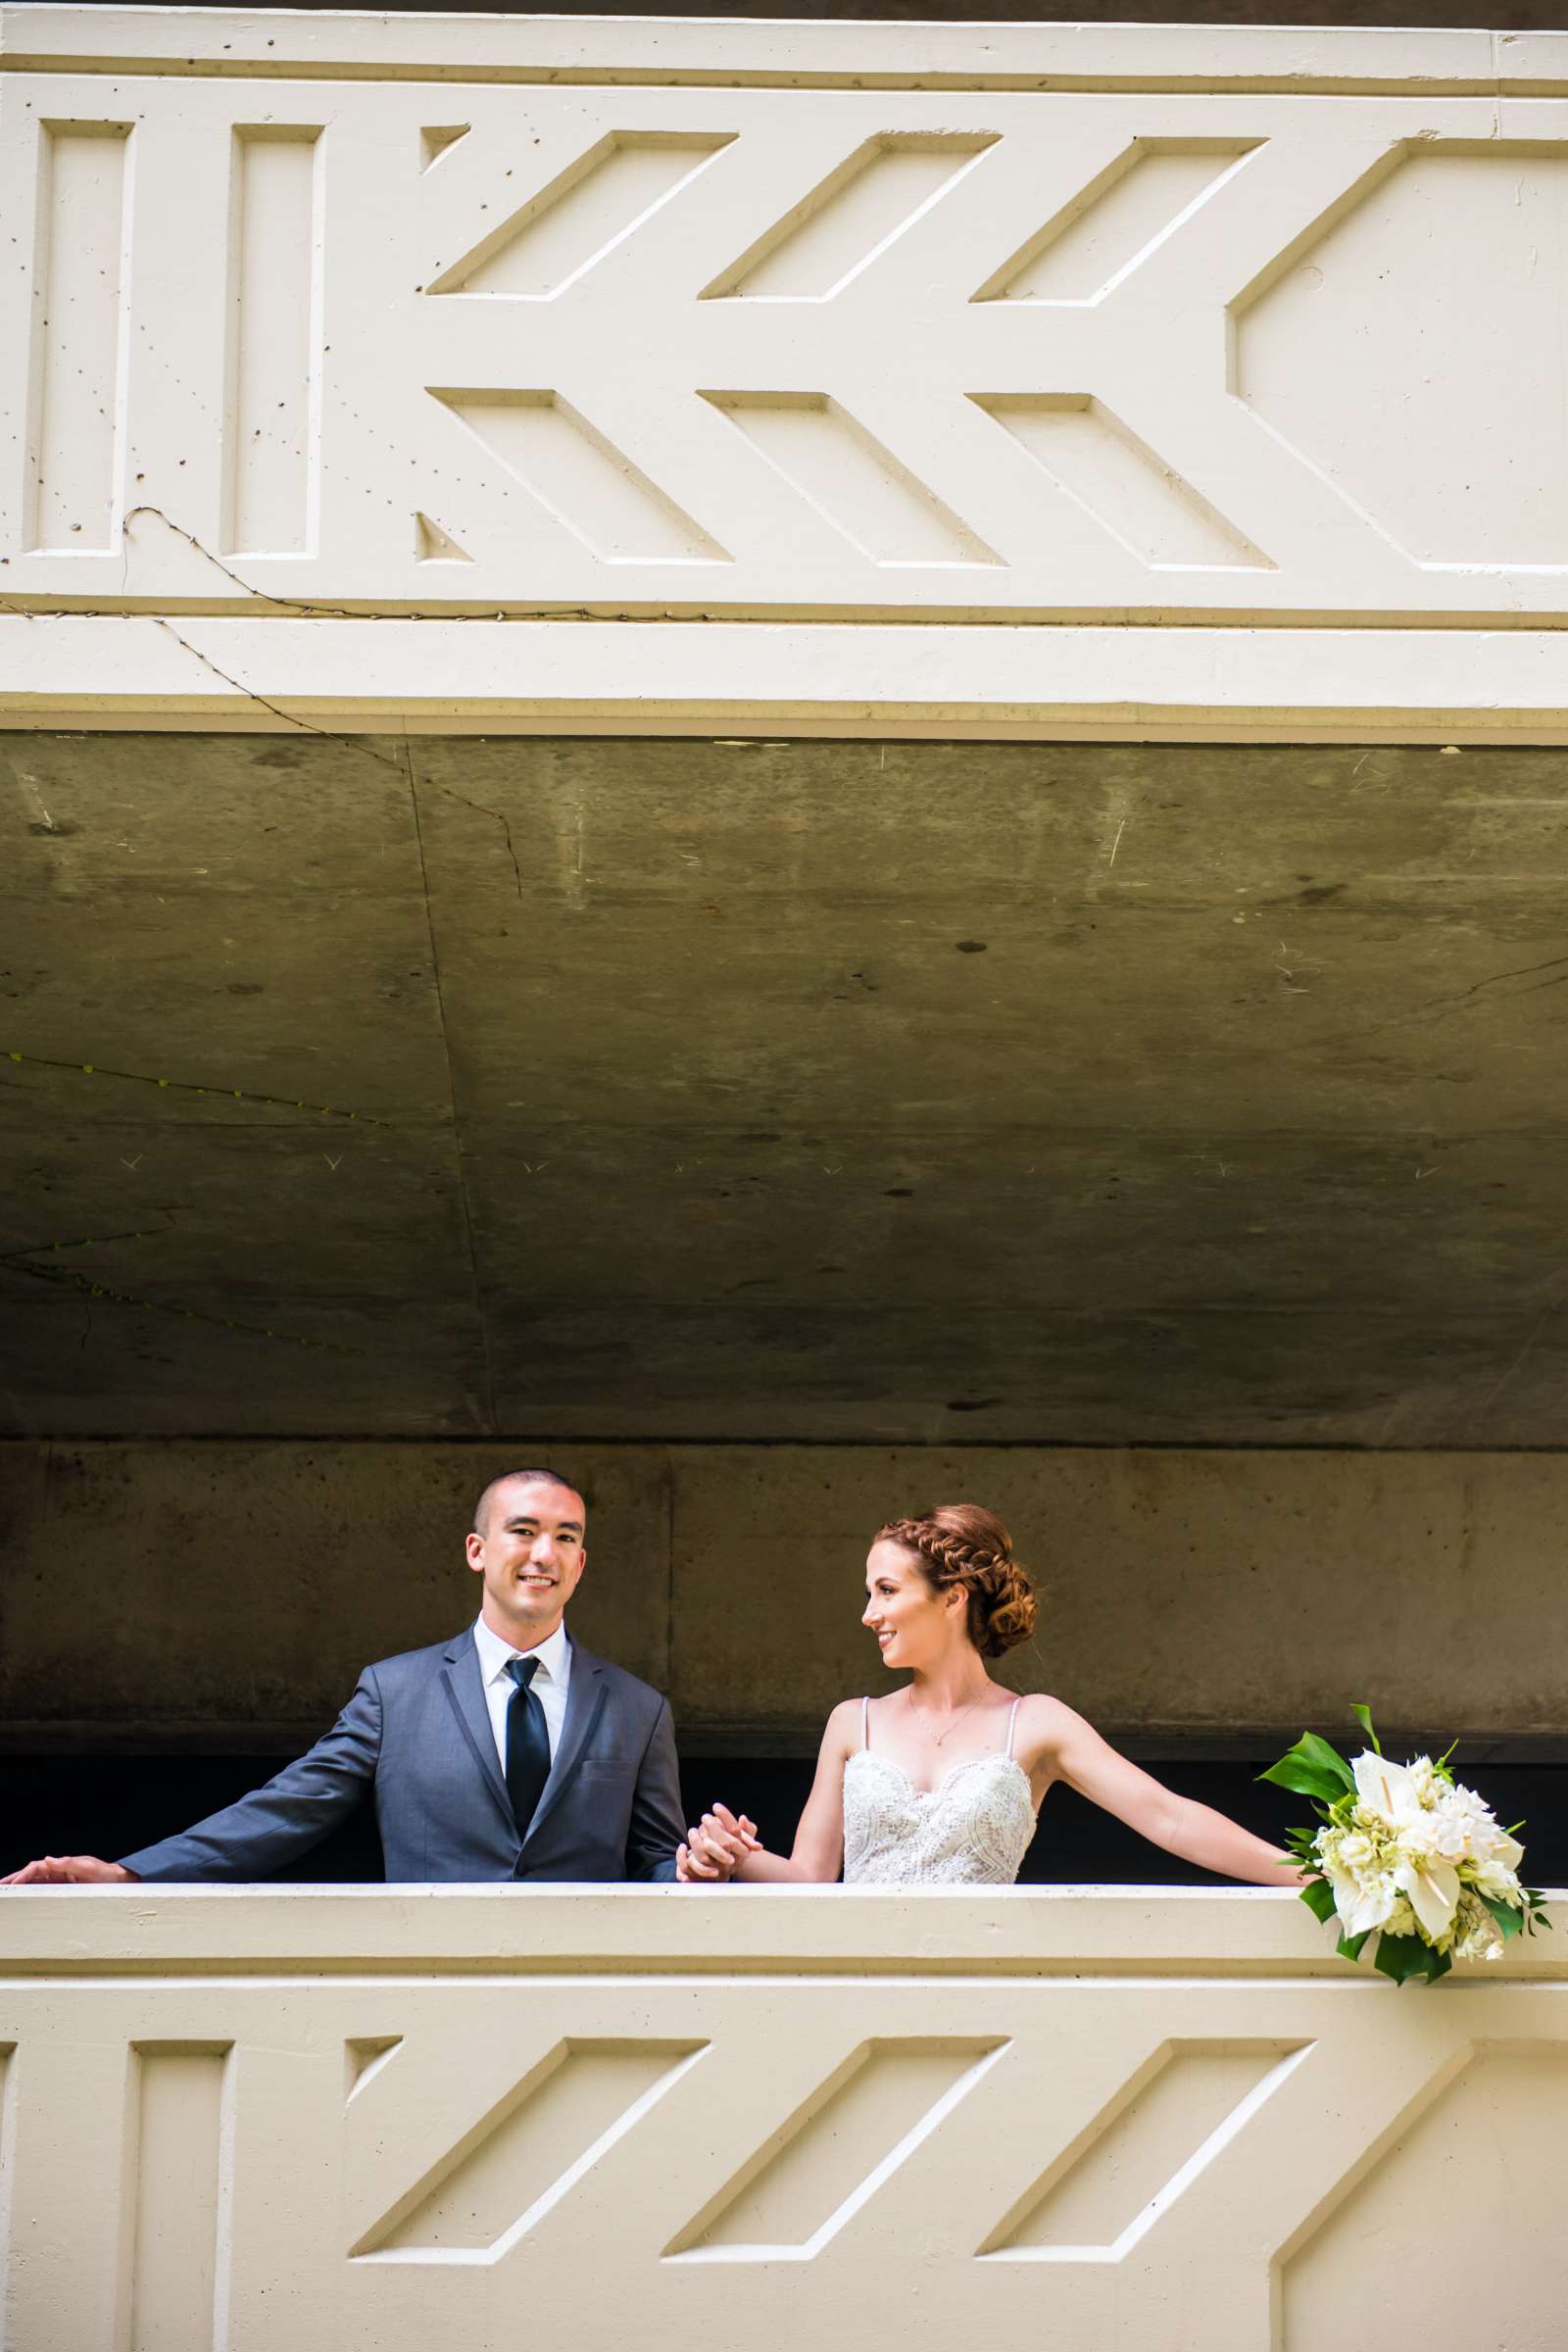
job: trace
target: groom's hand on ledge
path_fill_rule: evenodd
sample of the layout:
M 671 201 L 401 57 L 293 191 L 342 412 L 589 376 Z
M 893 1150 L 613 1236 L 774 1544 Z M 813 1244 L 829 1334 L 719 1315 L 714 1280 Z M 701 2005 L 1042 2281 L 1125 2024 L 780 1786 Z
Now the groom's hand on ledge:
M 128 1884 L 136 1881 L 136 1875 L 120 1864 L 85 1855 L 68 1857 L 50 1856 L 31 1861 L 21 1869 L 0 1879 L 0 1886 L 51 1884 Z

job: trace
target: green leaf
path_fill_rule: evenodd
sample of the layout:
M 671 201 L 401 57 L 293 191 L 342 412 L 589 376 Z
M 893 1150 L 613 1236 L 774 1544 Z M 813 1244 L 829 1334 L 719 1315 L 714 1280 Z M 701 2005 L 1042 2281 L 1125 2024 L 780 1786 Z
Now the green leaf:
M 1436 1953 L 1417 1936 L 1392 1936 L 1386 1932 L 1380 1935 L 1373 1965 L 1399 1985 L 1416 1979 L 1430 1981 L 1446 1970 L 1446 1957 Z M 1431 1963 L 1441 1961 L 1442 1965 L 1434 1971 Z
M 1296 1793 L 1315 1798 L 1331 1799 L 1340 1793 L 1339 1784 L 1318 1769 L 1304 1764 L 1293 1754 L 1285 1758 L 1258 1774 L 1258 1780 L 1275 1784 Z
M 1326 1925 L 1335 1915 L 1335 1899 L 1333 1890 L 1326 1879 L 1319 1877 L 1311 1881 L 1299 1890 L 1301 1899 L 1309 1908 L 1320 1923 Z
M 1493 1898 L 1477 1890 L 1479 1898 L 1497 1926 L 1505 1941 L 1521 1933 L 1524 1925 L 1524 1919 L 1520 1909 L 1499 1899 Z
M 1375 1731 L 1370 1711 L 1366 1703 L 1356 1702 L 1351 1705 L 1350 1711 L 1359 1723 L 1374 1752 L 1381 1756 L 1383 1751 Z
M 1348 1763 L 1330 1742 L 1313 1734 L 1305 1733 L 1297 1744 L 1298 1750 L 1302 1751 L 1315 1763 L 1334 1778 L 1340 1791 L 1354 1794 L 1355 1790 L 1354 1775 Z
M 1353 1776 L 1348 1764 L 1328 1742 L 1312 1733 L 1304 1733 L 1285 1756 L 1258 1776 L 1260 1780 L 1271 1782 L 1295 1791 L 1331 1802 L 1355 1789 Z
M 1340 1955 L 1353 1962 L 1358 1960 L 1372 1931 L 1365 1931 L 1351 1937 L 1342 1934 L 1338 1940 L 1337 1949 Z

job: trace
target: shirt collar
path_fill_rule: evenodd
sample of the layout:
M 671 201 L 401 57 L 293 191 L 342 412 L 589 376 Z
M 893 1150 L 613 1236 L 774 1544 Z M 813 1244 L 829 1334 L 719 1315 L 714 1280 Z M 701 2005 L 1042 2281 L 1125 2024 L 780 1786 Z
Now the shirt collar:
M 478 1652 L 482 1679 L 487 1686 L 503 1678 L 512 1658 L 524 1655 L 538 1662 L 535 1680 L 561 1681 L 565 1674 L 570 1645 L 564 1622 L 543 1643 L 525 1653 L 515 1650 L 490 1628 L 481 1616 L 474 1624 L 473 1639 Z

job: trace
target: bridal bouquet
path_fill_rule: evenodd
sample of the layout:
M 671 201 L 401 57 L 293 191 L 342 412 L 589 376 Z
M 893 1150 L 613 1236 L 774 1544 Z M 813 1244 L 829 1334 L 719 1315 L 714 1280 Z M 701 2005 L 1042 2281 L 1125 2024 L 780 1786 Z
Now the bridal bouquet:
M 1384 1758 L 1366 1705 L 1351 1708 L 1371 1745 L 1350 1764 L 1324 1739 L 1307 1733 L 1262 1778 L 1314 1799 L 1320 1826 L 1293 1829 L 1286 1838 L 1295 1861 L 1314 1875 L 1300 1892 L 1318 1920 L 1340 1925 L 1339 1952 L 1355 1961 L 1373 1934 L 1378 1935 L 1374 1965 L 1399 1984 L 1413 1978 L 1434 1983 L 1450 1969 L 1451 1957 L 1494 1959 L 1512 1935 L 1546 1924 L 1540 1891 L 1522 1886 L 1517 1873 L 1524 1849 L 1476 1793 L 1455 1782 L 1446 1760 L 1420 1756 L 1406 1766 Z

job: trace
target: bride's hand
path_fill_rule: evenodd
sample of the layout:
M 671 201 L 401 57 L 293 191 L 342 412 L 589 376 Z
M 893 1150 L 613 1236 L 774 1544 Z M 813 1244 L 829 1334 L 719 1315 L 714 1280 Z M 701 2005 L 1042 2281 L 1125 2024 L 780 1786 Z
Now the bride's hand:
M 750 1852 L 760 1850 L 761 1841 L 753 1822 L 745 1815 L 737 1817 L 721 1802 L 717 1802 L 711 1813 L 704 1815 L 704 1829 L 710 1838 L 724 1840 L 733 1849 L 738 1847 L 736 1858 L 737 1862 Z
M 721 1804 L 704 1816 L 700 1826 L 688 1830 L 686 1841 L 676 1850 L 676 1883 L 723 1884 L 729 1880 L 748 1853 L 759 1850 L 760 1843 L 754 1824 L 744 1815 L 737 1817 Z

